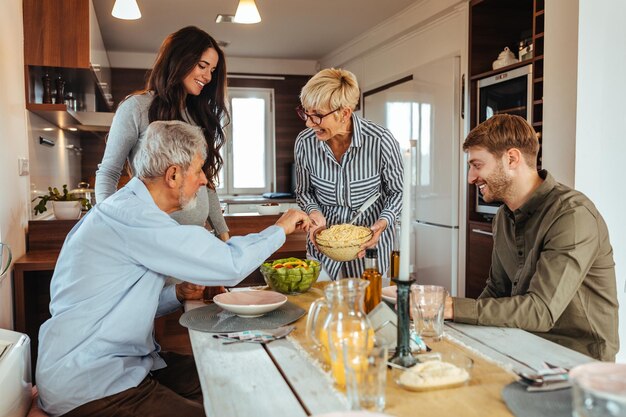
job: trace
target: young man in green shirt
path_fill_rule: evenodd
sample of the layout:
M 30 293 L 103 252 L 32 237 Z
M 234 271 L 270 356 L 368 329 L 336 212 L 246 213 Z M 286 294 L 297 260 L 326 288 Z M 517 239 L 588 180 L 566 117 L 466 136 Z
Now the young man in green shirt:
M 504 202 L 493 220 L 494 244 L 491 267 L 485 288 L 478 299 L 450 298 L 446 300 L 445 318 L 458 322 L 482 325 L 520 328 L 557 343 L 600 360 L 613 360 L 618 350 L 618 308 L 614 264 L 607 226 L 595 206 L 585 195 L 558 182 L 545 170 L 537 171 L 536 163 L 539 144 L 535 130 L 522 117 L 502 114 L 494 116 L 472 130 L 463 144 L 463 148 L 469 155 L 468 183 L 475 184 L 486 202 L 499 201 Z

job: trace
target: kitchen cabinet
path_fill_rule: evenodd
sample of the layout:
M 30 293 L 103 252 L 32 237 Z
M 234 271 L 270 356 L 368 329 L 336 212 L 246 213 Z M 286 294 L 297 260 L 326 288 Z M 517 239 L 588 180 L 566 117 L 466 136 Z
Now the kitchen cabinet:
M 92 131 L 107 130 L 112 115 L 102 120 L 93 121 L 81 116 L 80 112 L 111 112 L 112 98 L 110 91 L 110 67 L 91 0 L 60 0 L 54 1 L 24 0 L 23 5 L 24 29 L 24 50 L 26 90 L 26 108 L 61 128 L 75 127 L 79 129 Z M 54 98 L 56 79 L 60 77 L 65 83 L 64 96 L 71 91 L 78 102 L 78 112 L 68 111 L 65 102 L 43 103 L 43 85 L 42 78 L 46 73 L 52 79 L 52 94 Z
M 490 0 L 471 0 L 469 12 L 469 94 L 470 128 L 478 125 L 478 81 L 520 67 L 532 64 L 532 87 L 529 93 L 532 98 L 532 120 L 529 120 L 538 134 L 540 144 L 543 143 L 542 129 L 543 125 L 543 72 L 544 50 L 544 0 L 520 0 L 512 1 Z M 484 285 L 491 259 L 492 238 L 484 233 L 491 233 L 490 217 L 476 212 L 476 186 L 469 184 L 467 192 L 467 204 L 466 295 L 470 297 L 477 296 Z M 534 55 L 524 60 L 492 71 L 492 62 L 497 59 L 500 52 L 507 46 L 517 57 L 520 40 L 532 45 Z M 541 168 L 541 148 L 538 157 L 538 168 Z
M 468 243 L 466 275 L 474 278 L 470 280 L 466 279 L 465 297 L 475 298 L 479 296 L 484 288 L 489 271 L 493 246 L 493 236 L 490 223 L 480 222 L 470 222 L 468 224 Z

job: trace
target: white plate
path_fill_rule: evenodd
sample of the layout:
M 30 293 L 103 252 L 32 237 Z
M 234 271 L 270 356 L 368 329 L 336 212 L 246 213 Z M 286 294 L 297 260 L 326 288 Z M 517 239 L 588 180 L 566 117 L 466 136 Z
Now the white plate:
M 252 290 L 250 291 L 241 291 L 224 293 L 217 295 L 213 298 L 213 302 L 223 309 L 234 313 L 239 316 L 248 318 L 257 317 L 274 310 L 284 304 L 288 300 L 285 295 L 272 291 L 258 291 Z
M 383 300 L 395 305 L 396 304 L 397 294 L 397 286 L 393 285 L 394 286 L 389 286 L 382 288 L 382 296 Z

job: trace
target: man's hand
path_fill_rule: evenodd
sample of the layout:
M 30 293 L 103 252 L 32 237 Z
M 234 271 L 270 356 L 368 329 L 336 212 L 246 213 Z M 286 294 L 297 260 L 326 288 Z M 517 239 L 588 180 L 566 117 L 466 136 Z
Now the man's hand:
M 222 286 L 207 286 L 205 287 L 204 288 L 203 299 L 206 301 L 212 301 L 213 297 L 215 297 L 215 296 L 226 292 L 226 289 Z
M 309 215 L 312 224 L 309 230 L 309 238 L 313 244 L 317 247 L 317 244 L 315 238 L 315 233 L 318 229 L 326 227 L 326 220 L 324 216 L 321 212 L 317 210 L 313 210 Z
M 444 306 L 444 319 L 449 320 L 453 320 L 454 318 L 454 310 L 453 305 L 454 307 L 453 298 L 448 294 L 446 294 Z
M 182 302 L 186 300 L 196 300 L 203 299 L 204 286 L 190 283 L 184 282 L 180 284 L 176 284 L 176 296 L 179 301 Z
M 305 212 L 295 209 L 288 209 L 278 220 L 275 224 L 283 228 L 287 236 L 292 233 L 296 230 L 308 231 L 312 222 Z
M 376 247 L 377 244 L 382 233 L 388 226 L 387 220 L 383 219 L 379 219 L 369 228 L 372 230 L 373 234 L 370 240 L 361 245 L 360 252 L 359 250 L 358 257 L 362 259 L 365 255 L 365 250 L 371 248 Z

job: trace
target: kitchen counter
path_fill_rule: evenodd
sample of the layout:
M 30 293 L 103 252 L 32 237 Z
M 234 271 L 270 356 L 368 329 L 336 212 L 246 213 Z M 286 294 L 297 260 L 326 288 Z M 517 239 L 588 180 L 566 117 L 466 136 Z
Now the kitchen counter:
M 255 204 L 278 203 L 296 203 L 295 197 L 285 198 L 265 198 L 259 194 L 254 196 L 232 196 L 220 198 L 220 202 L 230 204 Z
M 259 194 L 254 196 L 227 196 L 220 199 L 225 215 L 240 214 L 252 215 L 258 213 L 258 205 L 271 203 L 274 205 L 278 204 L 280 212 L 283 212 L 291 208 L 299 208 L 294 197 L 286 198 L 265 198 Z

